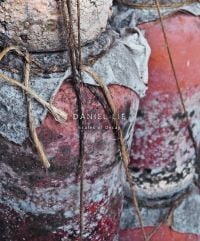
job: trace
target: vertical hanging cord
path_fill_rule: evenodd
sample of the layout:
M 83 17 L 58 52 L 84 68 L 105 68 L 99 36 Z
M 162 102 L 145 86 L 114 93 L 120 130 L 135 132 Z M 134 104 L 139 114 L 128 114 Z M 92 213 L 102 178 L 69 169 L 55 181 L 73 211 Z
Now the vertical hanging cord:
M 140 211 L 139 204 L 137 199 L 136 192 L 134 185 L 132 181 L 132 178 L 128 168 L 129 161 L 130 162 L 128 153 L 123 135 L 117 115 L 116 109 L 114 104 L 113 99 L 107 86 L 104 81 L 98 74 L 86 67 L 83 67 L 82 70 L 86 71 L 88 74 L 92 76 L 92 77 L 101 88 L 106 101 L 108 107 L 106 109 L 103 104 L 103 108 L 104 107 L 106 112 L 110 115 L 111 113 L 111 118 L 109 118 L 112 126 L 114 126 L 114 132 L 116 136 L 117 140 L 117 144 L 119 145 L 123 164 L 124 165 L 125 173 L 127 180 L 128 183 L 130 187 L 131 193 L 131 198 L 136 211 L 137 216 L 141 227 L 144 239 L 144 241 L 148 241 L 148 238 L 145 231 L 142 217 Z
M 42 162 L 44 167 L 45 167 L 46 171 L 50 168 L 50 164 L 45 153 L 43 146 L 38 137 L 35 126 L 35 123 L 32 111 L 32 101 L 30 97 L 28 96 L 27 95 L 28 113 L 27 111 L 28 119 L 28 123 L 30 131 L 30 134 L 31 136 L 36 149 L 39 157 Z M 29 86 L 30 72 L 31 69 L 30 64 L 30 55 L 27 50 L 25 53 L 25 57 L 24 74 L 24 84 L 27 88 L 31 87 Z
M 83 239 L 84 224 L 83 224 L 84 202 L 84 194 L 84 187 L 83 183 L 84 177 L 84 121 L 81 117 L 83 112 L 82 107 L 81 86 L 82 88 L 83 84 L 81 74 L 81 47 L 80 24 L 80 4 L 79 0 L 77 0 L 76 5 L 77 3 L 77 17 L 78 39 L 78 45 L 76 42 L 73 26 L 72 5 L 71 0 L 66 0 L 66 14 L 64 10 L 64 14 L 65 20 L 67 27 L 67 42 L 69 47 L 69 51 L 71 64 L 73 81 L 73 85 L 77 99 L 78 113 L 79 119 L 78 117 L 79 131 L 79 154 L 78 173 L 80 176 L 80 191 L 79 195 L 80 201 L 79 222 L 80 241 L 84 240 Z M 65 4 L 62 5 L 65 6 Z
M 76 62 L 75 45 L 75 40 L 73 28 L 72 13 L 72 11 L 71 0 L 66 0 L 67 10 L 67 15 L 69 16 L 66 16 L 67 28 L 68 33 L 67 33 L 69 49 L 71 65 L 73 78 L 74 78 L 73 81 L 77 81 L 76 78 L 76 68 L 77 64 Z
M 80 239 L 81 241 L 83 240 L 84 222 L 83 218 L 84 212 L 84 142 L 83 144 L 84 136 L 84 124 L 82 118 L 80 118 L 82 113 L 81 104 L 80 102 L 80 112 L 79 110 L 80 116 L 79 123 L 81 128 L 80 129 L 80 160 L 79 164 L 80 170 L 80 214 L 79 212 L 80 220 Z M 80 88 L 84 86 L 84 84 L 82 80 L 81 69 L 81 61 L 82 63 L 81 56 L 81 23 L 80 16 L 81 18 L 80 7 L 80 0 L 77 0 L 77 17 L 78 37 L 78 51 L 77 64 L 77 68 L 79 73 L 79 77 L 81 82 L 79 86 Z M 80 97 L 81 98 L 81 93 L 79 92 L 80 96 L 79 94 Z M 81 103 L 81 99 L 80 98 L 80 100 Z
M 81 52 L 81 21 L 80 17 L 81 19 L 80 4 L 80 0 L 77 0 L 77 19 L 78 35 L 78 65 L 79 63 L 78 70 L 81 77 L 81 64 L 82 60 L 81 57 L 82 59 Z
M 78 111 L 80 116 L 82 115 L 80 87 L 84 85 L 81 75 L 81 46 L 80 23 L 80 2 L 81 1 L 77 0 L 77 16 L 78 38 L 78 51 L 76 51 L 76 43 L 73 31 L 72 17 L 71 10 L 71 2 L 70 0 L 66 0 L 69 19 L 69 29 L 70 29 L 68 38 L 70 49 L 70 57 L 72 56 L 71 62 L 72 68 L 72 72 L 74 79 L 74 87 L 76 92 L 78 105 Z M 84 151 L 84 147 L 83 143 L 84 133 L 83 122 L 81 118 L 79 118 L 80 134 L 80 149 L 79 153 L 80 157 L 79 162 L 80 184 L 80 227 L 79 225 L 80 231 L 80 241 L 84 240 L 83 239 L 83 233 L 84 229 L 83 216 L 84 212 L 83 207 L 84 207 L 83 194 L 84 188 L 83 184 L 84 174 L 84 161 L 83 157 Z M 138 203 L 134 189 L 133 185 L 132 184 L 131 177 L 128 171 L 128 156 L 126 152 L 126 150 L 125 143 L 121 143 L 122 150 L 122 154 L 126 169 L 127 179 L 129 183 L 133 190 L 132 191 L 132 196 L 133 200 L 139 220 L 143 233 L 144 237 L 144 241 L 147 238 L 145 232 L 143 223 L 140 212 Z M 76 70 L 78 70 L 79 74 L 79 80 L 82 82 L 77 82 L 77 75 Z M 121 140 L 123 140 L 122 134 L 121 132 L 121 136 L 118 131 Z M 111 113 L 115 113 L 114 109 L 111 108 Z
M 175 67 L 173 60 L 171 51 L 167 36 L 164 25 L 163 20 L 163 18 L 160 9 L 160 5 L 159 0 L 155 0 L 155 2 L 159 17 L 163 34 L 167 50 L 170 62 L 170 63 L 173 73 L 177 88 L 181 103 L 187 123 L 187 126 L 190 138 L 193 144 L 195 152 L 195 159 L 197 159 L 198 153 L 198 149 L 197 144 L 194 137 L 192 129 L 190 125 L 190 121 L 188 115 L 181 90 L 178 79 L 176 72 Z

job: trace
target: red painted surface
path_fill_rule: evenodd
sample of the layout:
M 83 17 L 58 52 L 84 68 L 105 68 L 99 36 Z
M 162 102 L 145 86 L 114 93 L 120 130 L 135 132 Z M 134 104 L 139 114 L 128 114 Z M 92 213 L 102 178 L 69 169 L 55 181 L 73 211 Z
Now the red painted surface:
M 73 115 L 77 113 L 77 100 L 71 83 L 64 83 L 55 98 L 54 104 L 68 113 L 68 119 L 66 123 L 61 124 L 57 123 L 51 115 L 48 115 L 38 130 L 38 135 L 43 145 L 52 166 L 46 174 L 40 163 L 27 144 L 19 147 L 11 143 L 5 142 L 4 153 L 4 158 L 1 162 L 0 176 L 2 181 L 1 194 L 4 198 L 0 211 L 0 226 L 1 232 L 0 241 L 72 241 L 79 241 L 79 178 L 77 174 L 79 153 L 79 134 L 77 121 Z M 82 90 L 82 96 L 84 113 L 92 115 L 92 118 L 85 119 L 86 124 L 84 143 L 85 148 L 84 155 L 84 240 L 101 241 L 114 241 L 118 235 L 120 215 L 123 197 L 121 177 L 122 173 L 122 167 L 120 159 L 117 153 L 119 149 L 116 144 L 115 136 L 112 129 L 104 109 L 94 96 L 84 87 Z M 123 118 L 119 118 L 127 140 L 129 139 L 129 148 L 131 141 L 131 130 L 134 124 L 136 114 L 139 100 L 137 95 L 129 89 L 112 84 L 110 88 L 118 113 L 123 114 Z M 101 94 L 100 90 L 96 87 L 96 91 Z M 90 125 L 91 129 L 87 129 Z
M 162 111 L 159 116 L 156 117 L 160 119 L 160 125 L 163 119 L 166 119 L 174 114 L 174 106 L 181 110 L 180 98 L 178 94 L 176 85 L 162 32 L 160 22 L 152 22 L 141 25 L 140 28 L 145 30 L 145 35 L 152 49 L 149 66 L 149 88 L 146 97 L 141 101 L 140 108 L 145 114 L 145 122 L 151 130 L 150 136 L 146 136 L 142 139 L 134 141 L 133 147 L 137 152 L 140 148 L 142 143 L 148 145 L 144 153 L 145 159 L 135 159 L 133 152 L 132 163 L 142 167 L 155 167 L 162 163 L 157 163 L 159 151 L 165 143 L 164 141 L 167 137 L 167 133 L 172 132 L 169 125 L 165 128 L 159 126 L 155 126 L 153 121 L 151 124 L 150 121 L 157 113 L 162 106 Z M 164 23 L 177 75 L 179 82 L 185 98 L 191 98 L 195 92 L 200 91 L 200 84 L 199 80 L 200 72 L 199 64 L 200 58 L 198 52 L 200 48 L 200 29 L 199 31 L 200 18 L 182 14 L 178 14 L 164 20 Z M 171 161 L 171 156 L 175 153 L 177 145 L 176 145 L 175 149 L 170 150 L 165 147 L 165 151 L 168 155 L 160 160 L 161 162 L 167 163 Z M 137 123 L 138 131 L 145 128 L 143 124 Z M 180 128 L 184 128 L 185 124 L 183 120 L 182 122 L 178 124 Z M 157 97 L 158 98 L 157 103 L 153 104 Z M 147 138 L 154 141 L 149 142 Z M 178 125 L 175 121 L 174 125 Z
M 195 235 L 191 234 L 184 234 L 176 232 L 170 229 L 170 227 L 169 227 L 165 225 L 161 226 L 159 230 L 154 234 L 150 240 L 151 241 L 200 241 L 200 236 Z M 118 241 L 144 241 L 144 238 L 143 238 L 141 229 L 129 229 L 120 232 L 120 240 Z M 151 233 L 154 228 L 150 227 L 146 227 L 145 230 L 147 235 Z
M 149 88 L 146 96 L 141 102 L 140 109 L 140 113 L 137 119 L 133 141 L 130 167 L 139 168 L 139 170 L 148 169 L 149 177 L 153 183 L 146 186 L 147 190 L 152 185 L 157 185 L 158 189 L 153 191 L 162 195 L 166 190 L 168 194 L 173 192 L 176 188 L 178 189 L 189 183 L 192 179 L 194 170 L 193 166 L 194 156 L 194 148 L 187 129 L 187 123 L 181 103 L 166 47 L 160 22 L 157 21 L 143 24 L 139 27 L 145 31 L 145 35 L 149 43 L 152 50 L 149 66 Z M 200 143 L 200 128 L 199 124 L 200 112 L 199 108 L 200 96 L 200 81 L 199 83 L 200 70 L 199 66 L 200 58 L 199 52 L 200 46 L 200 32 L 199 28 L 200 24 L 200 18 L 180 13 L 164 19 L 164 24 L 172 55 L 173 60 L 184 101 L 190 118 L 190 124 L 193 129 L 194 136 L 198 144 Z M 154 181 L 152 180 L 151 171 L 156 172 L 164 172 Z M 162 179 L 165 174 L 172 179 L 166 180 Z M 183 182 L 177 187 L 177 183 L 182 179 Z M 139 183 L 139 188 L 144 189 Z M 167 191 L 167 183 L 170 184 Z M 183 174 L 182 178 L 179 174 Z M 174 177 L 174 185 L 172 180 Z

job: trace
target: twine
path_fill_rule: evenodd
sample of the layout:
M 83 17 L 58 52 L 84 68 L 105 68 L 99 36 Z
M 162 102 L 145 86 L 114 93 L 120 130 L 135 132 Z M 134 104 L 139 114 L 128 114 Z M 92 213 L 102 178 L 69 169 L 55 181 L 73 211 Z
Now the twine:
M 123 4 L 131 8 L 140 9 L 154 9 L 156 10 L 157 8 L 155 3 L 150 4 L 134 3 L 129 2 L 126 0 L 118 0 L 118 2 Z M 160 8 L 177 8 L 182 7 L 186 5 L 193 4 L 191 3 L 196 3 L 200 2 L 200 1 L 194 0 L 187 0 L 187 1 L 180 3 L 174 3 L 164 4 L 160 4 Z
M 33 98 L 38 102 L 52 114 L 56 120 L 57 121 L 61 123 L 65 122 L 67 119 L 67 113 L 59 109 L 46 101 L 36 93 L 30 88 L 19 82 L 15 79 L 7 76 L 1 73 L 0 74 L 0 78 L 4 79 L 8 84 L 19 87 L 20 88 L 26 92 L 26 94 L 30 95 Z M 0 62 L 4 56 L 9 52 L 14 50 L 19 55 L 24 57 L 26 61 L 30 63 L 30 59 L 29 61 L 26 56 L 20 51 L 19 47 L 14 46 L 10 46 L 10 47 L 4 49 L 0 54 Z
M 38 138 L 37 133 L 35 128 L 35 124 L 32 112 L 32 109 L 31 98 L 33 98 L 38 102 L 45 108 L 54 116 L 55 120 L 61 123 L 65 122 L 67 119 L 67 113 L 57 108 L 43 99 L 32 90 L 29 85 L 30 71 L 30 56 L 27 50 L 23 48 L 23 49 L 16 46 L 12 46 L 5 48 L 0 54 L 0 61 L 11 51 L 13 51 L 17 53 L 17 54 L 25 59 L 24 74 L 24 82 L 23 84 L 19 82 L 13 78 L 11 78 L 1 73 L 0 74 L 0 78 L 5 80 L 9 85 L 15 86 L 20 88 L 25 92 L 27 96 L 28 108 L 28 116 L 30 132 L 35 146 L 38 153 L 40 159 L 44 167 L 47 169 L 51 166 L 47 158 L 42 145 Z M 25 51 L 25 55 L 21 50 L 21 49 Z
M 144 240 L 148 240 L 144 227 L 144 225 L 141 214 L 138 201 L 137 199 L 136 192 L 128 167 L 130 160 L 129 161 L 129 156 L 122 132 L 119 121 L 118 121 L 116 109 L 110 92 L 104 80 L 95 72 L 88 67 L 86 66 L 82 66 L 82 71 L 84 71 L 88 73 L 95 81 L 101 88 L 104 95 L 106 99 L 107 103 L 111 110 L 112 114 L 112 119 L 114 123 L 115 127 L 114 129 L 117 131 L 117 135 L 120 148 L 121 156 L 122 154 L 122 159 L 125 170 L 126 177 L 131 190 L 132 199 L 138 218 L 143 234 Z

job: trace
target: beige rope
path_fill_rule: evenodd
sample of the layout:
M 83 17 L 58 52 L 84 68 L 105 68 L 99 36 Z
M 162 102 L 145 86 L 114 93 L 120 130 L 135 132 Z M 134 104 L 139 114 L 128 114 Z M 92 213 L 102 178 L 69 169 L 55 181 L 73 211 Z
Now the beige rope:
M 29 95 L 42 105 L 43 105 L 43 107 L 47 108 L 49 112 L 53 115 L 56 120 L 61 123 L 65 122 L 67 119 L 67 113 L 50 104 L 44 100 L 32 90 L 29 88 L 20 83 L 16 80 L 5 75 L 1 73 L 0 74 L 0 79 L 4 79 L 8 84 L 19 87 L 20 88 L 26 92 Z
M 30 132 L 37 151 L 40 159 L 46 169 L 50 167 L 50 164 L 46 156 L 42 145 L 38 138 L 37 133 L 35 128 L 34 117 L 33 119 L 31 97 L 38 101 L 41 104 L 51 112 L 54 117 L 57 121 L 62 122 L 66 121 L 67 117 L 67 115 L 64 111 L 60 110 L 47 102 L 44 100 L 33 91 L 31 89 L 29 85 L 30 71 L 30 56 L 27 50 L 23 49 L 24 52 L 25 50 L 25 55 L 18 46 L 11 46 L 6 48 L 0 53 L 0 61 L 11 51 L 15 51 L 18 55 L 23 57 L 25 59 L 24 74 L 24 84 L 21 83 L 16 80 L 5 75 L 1 73 L 0 74 L 0 78 L 5 80 L 8 84 L 19 87 L 24 91 L 25 91 L 27 95 L 28 109 L 28 116 Z
M 42 144 L 39 139 L 35 128 L 35 124 L 32 111 L 32 105 L 31 98 L 27 96 L 28 110 L 28 116 L 30 132 L 36 149 L 40 159 L 44 167 L 47 169 L 50 167 L 50 164 L 47 158 L 43 148 Z M 30 56 L 28 52 L 27 52 L 25 56 L 27 61 L 26 61 L 24 69 L 24 82 L 26 87 L 29 88 L 30 69 Z
M 66 121 L 67 119 L 67 113 L 50 104 L 43 99 L 38 95 L 29 87 L 23 86 L 25 85 L 21 83 L 16 80 L 5 75 L 1 73 L 0 74 L 0 78 L 3 79 L 8 82 L 8 84 L 19 87 L 20 88 L 26 92 L 26 94 L 30 95 L 33 98 L 49 111 L 54 117 L 58 122 L 62 123 Z M 21 51 L 19 47 L 15 46 L 11 46 L 6 48 L 0 53 L 0 62 L 4 56 L 5 57 L 6 54 L 11 51 L 15 51 L 19 55 L 24 57 L 27 63 L 30 63 L 30 59 L 31 58 L 27 59 L 27 56 Z
M 2 58 L 6 56 L 10 51 L 14 51 L 15 52 L 20 56 L 24 57 L 27 62 L 28 62 L 29 60 L 30 63 L 30 59 L 28 60 L 24 54 L 21 50 L 23 49 L 23 50 L 25 49 L 18 47 L 20 46 L 10 46 L 5 48 L 4 48 L 0 54 L 0 60 L 1 62 Z
M 101 88 L 106 98 L 108 104 L 111 109 L 113 116 L 113 118 L 117 132 L 119 140 L 121 155 L 122 155 L 122 159 L 124 166 L 127 180 L 131 189 L 132 200 L 135 207 L 136 211 L 144 237 L 144 240 L 147 240 L 143 222 L 141 215 L 137 198 L 135 188 L 133 184 L 131 175 L 128 168 L 129 161 L 129 157 L 128 153 L 120 125 L 118 121 L 117 114 L 113 100 L 113 99 L 107 86 L 104 81 L 97 73 L 93 71 L 89 68 L 83 65 L 82 70 L 88 73 L 96 82 Z

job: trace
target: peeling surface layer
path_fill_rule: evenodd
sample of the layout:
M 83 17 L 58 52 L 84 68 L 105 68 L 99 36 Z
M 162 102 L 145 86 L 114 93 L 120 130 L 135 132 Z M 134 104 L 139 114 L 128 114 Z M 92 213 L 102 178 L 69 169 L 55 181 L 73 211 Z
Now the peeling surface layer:
M 77 100 L 71 83 L 64 82 L 55 98 L 54 103 L 56 106 L 62 108 L 69 113 L 69 117 L 66 123 L 59 124 L 48 114 L 40 128 L 37 129 L 38 135 L 44 147 L 44 149 L 50 161 L 51 167 L 47 173 L 41 168 L 41 164 L 27 139 L 22 146 L 16 145 L 1 138 L 0 147 L 0 177 L 1 181 L 0 192 L 0 212 L 4 215 L 0 215 L 0 223 L 6 226 L 1 233 L 2 241 L 12 240 L 13 241 L 19 241 L 23 240 L 32 241 L 38 240 L 45 241 L 58 241 L 63 240 L 78 241 L 79 227 L 79 177 L 77 173 L 79 156 L 79 135 L 77 119 Z M 122 188 L 122 183 L 123 175 L 121 158 L 112 127 L 105 111 L 94 95 L 89 90 L 84 87 L 82 93 L 84 114 L 84 123 L 85 135 L 84 142 L 85 147 L 84 158 L 84 240 L 111 241 L 117 240 L 119 227 L 119 219 L 122 206 L 123 193 Z M 109 87 L 115 103 L 126 142 L 130 150 L 134 124 L 139 102 L 138 96 L 128 88 L 113 85 Z M 100 91 L 97 87 L 96 89 L 103 101 L 104 98 Z
M 128 87 L 135 91 L 139 96 L 143 96 L 145 93 L 147 88 L 148 74 L 148 63 L 150 52 L 149 46 L 141 32 L 136 29 L 132 29 L 130 33 L 127 33 L 124 29 L 121 38 L 116 38 L 111 49 L 109 49 L 105 55 L 100 57 L 92 67 L 93 71 L 97 72 L 103 79 L 107 85 L 112 84 L 116 84 Z M 0 81 L 0 113 L 1 117 L 0 126 L 0 134 L 12 141 L 18 144 L 22 144 L 26 137 L 28 137 L 26 97 L 19 89 L 10 86 L 1 80 Z M 33 90 L 46 100 L 50 100 L 64 80 L 71 75 L 71 71 L 68 67 L 65 72 L 57 72 L 50 74 L 46 74 L 44 73 L 39 76 L 32 71 L 31 79 L 30 80 Z M 33 100 L 34 104 L 33 108 L 36 124 L 39 127 L 47 112 L 37 103 Z M 93 85 L 97 85 L 95 80 L 85 73 L 83 73 L 83 81 Z M 21 75 L 15 74 L 11 74 L 7 71 L 3 71 L 3 73 L 17 79 L 23 78 Z M 86 50 L 88 59 L 93 50 L 93 49 L 89 48 Z M 13 60 L 12 58 L 12 62 L 18 63 Z M 95 49 L 95 45 L 91 46 Z M 125 69 L 124 66 L 128 66 Z
M 150 60 L 149 71 L 149 89 L 146 96 L 141 102 L 140 109 L 138 114 L 135 132 L 132 146 L 130 170 L 132 171 L 133 181 L 136 185 L 139 196 L 152 198 L 171 195 L 187 187 L 192 182 L 194 175 L 195 150 L 187 128 L 187 121 L 182 106 L 165 46 L 160 23 L 151 22 L 140 26 L 140 28 L 145 30 L 145 34 L 152 49 L 152 54 Z M 176 15 L 165 19 L 164 22 L 173 59 L 179 83 L 195 140 L 198 147 L 200 143 L 200 127 L 199 123 L 200 115 L 199 105 L 200 101 L 200 95 L 199 78 L 200 74 L 199 65 L 199 56 L 196 51 L 200 48 L 200 34 L 199 27 L 200 21 L 198 17 L 181 14 Z

